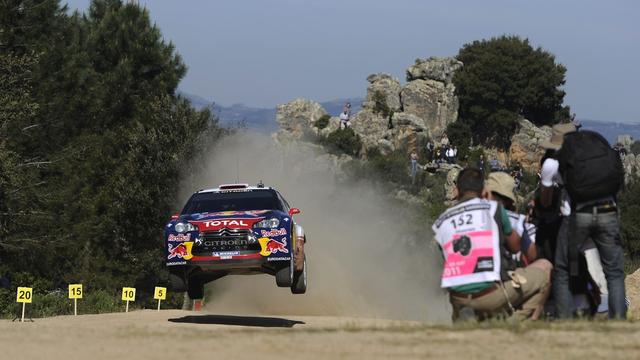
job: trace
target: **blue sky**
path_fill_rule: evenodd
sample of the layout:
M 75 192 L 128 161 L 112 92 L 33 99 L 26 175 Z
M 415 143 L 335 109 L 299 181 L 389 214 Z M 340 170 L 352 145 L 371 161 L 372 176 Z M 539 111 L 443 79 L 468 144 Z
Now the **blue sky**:
M 404 81 L 404 71 L 417 57 L 454 56 L 462 45 L 474 40 L 509 34 L 527 37 L 536 46 L 540 46 L 556 55 L 556 60 L 568 67 L 565 102 L 582 118 L 640 123 L 639 109 L 635 107 L 640 99 L 640 1 L 544 0 L 469 0 L 447 1 L 405 0 L 386 1 L 368 0 L 331 0 L 313 1 L 291 0 L 139 0 L 147 7 L 166 39 L 173 42 L 189 68 L 189 72 L 180 85 L 181 89 L 225 105 L 240 103 L 254 106 L 271 107 L 298 97 L 305 97 L 320 101 L 365 95 L 367 75 L 377 72 L 388 72 Z M 69 7 L 86 10 L 90 0 L 68 0 Z

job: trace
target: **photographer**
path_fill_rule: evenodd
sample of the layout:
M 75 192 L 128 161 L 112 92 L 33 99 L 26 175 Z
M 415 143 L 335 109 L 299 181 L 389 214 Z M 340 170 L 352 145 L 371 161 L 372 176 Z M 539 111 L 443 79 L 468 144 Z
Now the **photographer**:
M 444 264 L 441 286 L 449 291 L 455 321 L 472 310 L 480 319 L 502 316 L 513 315 L 520 319 L 537 319 L 545 299 L 546 289 L 549 285 L 549 274 L 552 266 L 547 260 L 538 260 L 525 268 L 516 268 L 512 255 L 526 248 L 531 244 L 521 244 L 520 238 L 513 229 L 504 208 L 495 201 L 482 199 L 484 181 L 481 170 L 468 168 L 461 171 L 457 179 L 456 185 L 458 204 L 448 209 L 437 219 L 432 228 L 435 233 L 435 238 L 443 252 Z

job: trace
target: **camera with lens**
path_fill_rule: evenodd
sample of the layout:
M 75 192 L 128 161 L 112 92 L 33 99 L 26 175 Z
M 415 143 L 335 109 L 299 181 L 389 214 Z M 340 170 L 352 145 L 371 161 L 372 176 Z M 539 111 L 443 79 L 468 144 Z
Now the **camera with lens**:
M 472 245 L 471 240 L 468 236 L 461 236 L 460 238 L 453 240 L 453 251 L 459 253 L 464 256 L 466 256 L 470 254 L 471 248 Z

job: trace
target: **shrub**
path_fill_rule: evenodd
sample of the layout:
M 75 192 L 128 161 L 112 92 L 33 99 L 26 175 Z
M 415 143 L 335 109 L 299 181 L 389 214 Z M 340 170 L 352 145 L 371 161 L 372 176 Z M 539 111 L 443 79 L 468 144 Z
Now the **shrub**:
M 382 116 L 390 118 L 393 114 L 393 112 L 387 103 L 385 95 L 382 91 L 377 90 L 372 93 L 372 100 L 374 104 L 373 112 Z
M 339 152 L 354 156 L 358 156 L 362 147 L 362 143 L 359 136 L 350 128 L 343 129 L 338 129 L 330 133 L 326 138 L 321 140 L 321 143 L 329 148 L 330 151 L 335 152 Z
M 323 115 L 319 118 L 319 119 L 314 122 L 314 126 L 319 129 L 323 129 L 327 127 L 329 123 L 331 116 L 327 114 Z
M 633 142 L 630 148 L 630 152 L 636 155 L 640 154 L 640 141 L 636 141 L 634 142 Z

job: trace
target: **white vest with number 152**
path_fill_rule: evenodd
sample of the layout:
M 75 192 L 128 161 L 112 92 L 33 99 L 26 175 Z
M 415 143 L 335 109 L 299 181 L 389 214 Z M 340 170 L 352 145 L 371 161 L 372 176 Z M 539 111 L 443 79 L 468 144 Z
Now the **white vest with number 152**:
M 444 267 L 441 284 L 442 288 L 483 282 L 500 280 L 500 241 L 498 225 L 495 220 L 495 215 L 499 205 L 494 201 L 475 198 L 456 205 L 443 213 L 436 221 L 433 226 L 436 240 L 439 244 L 444 254 Z

